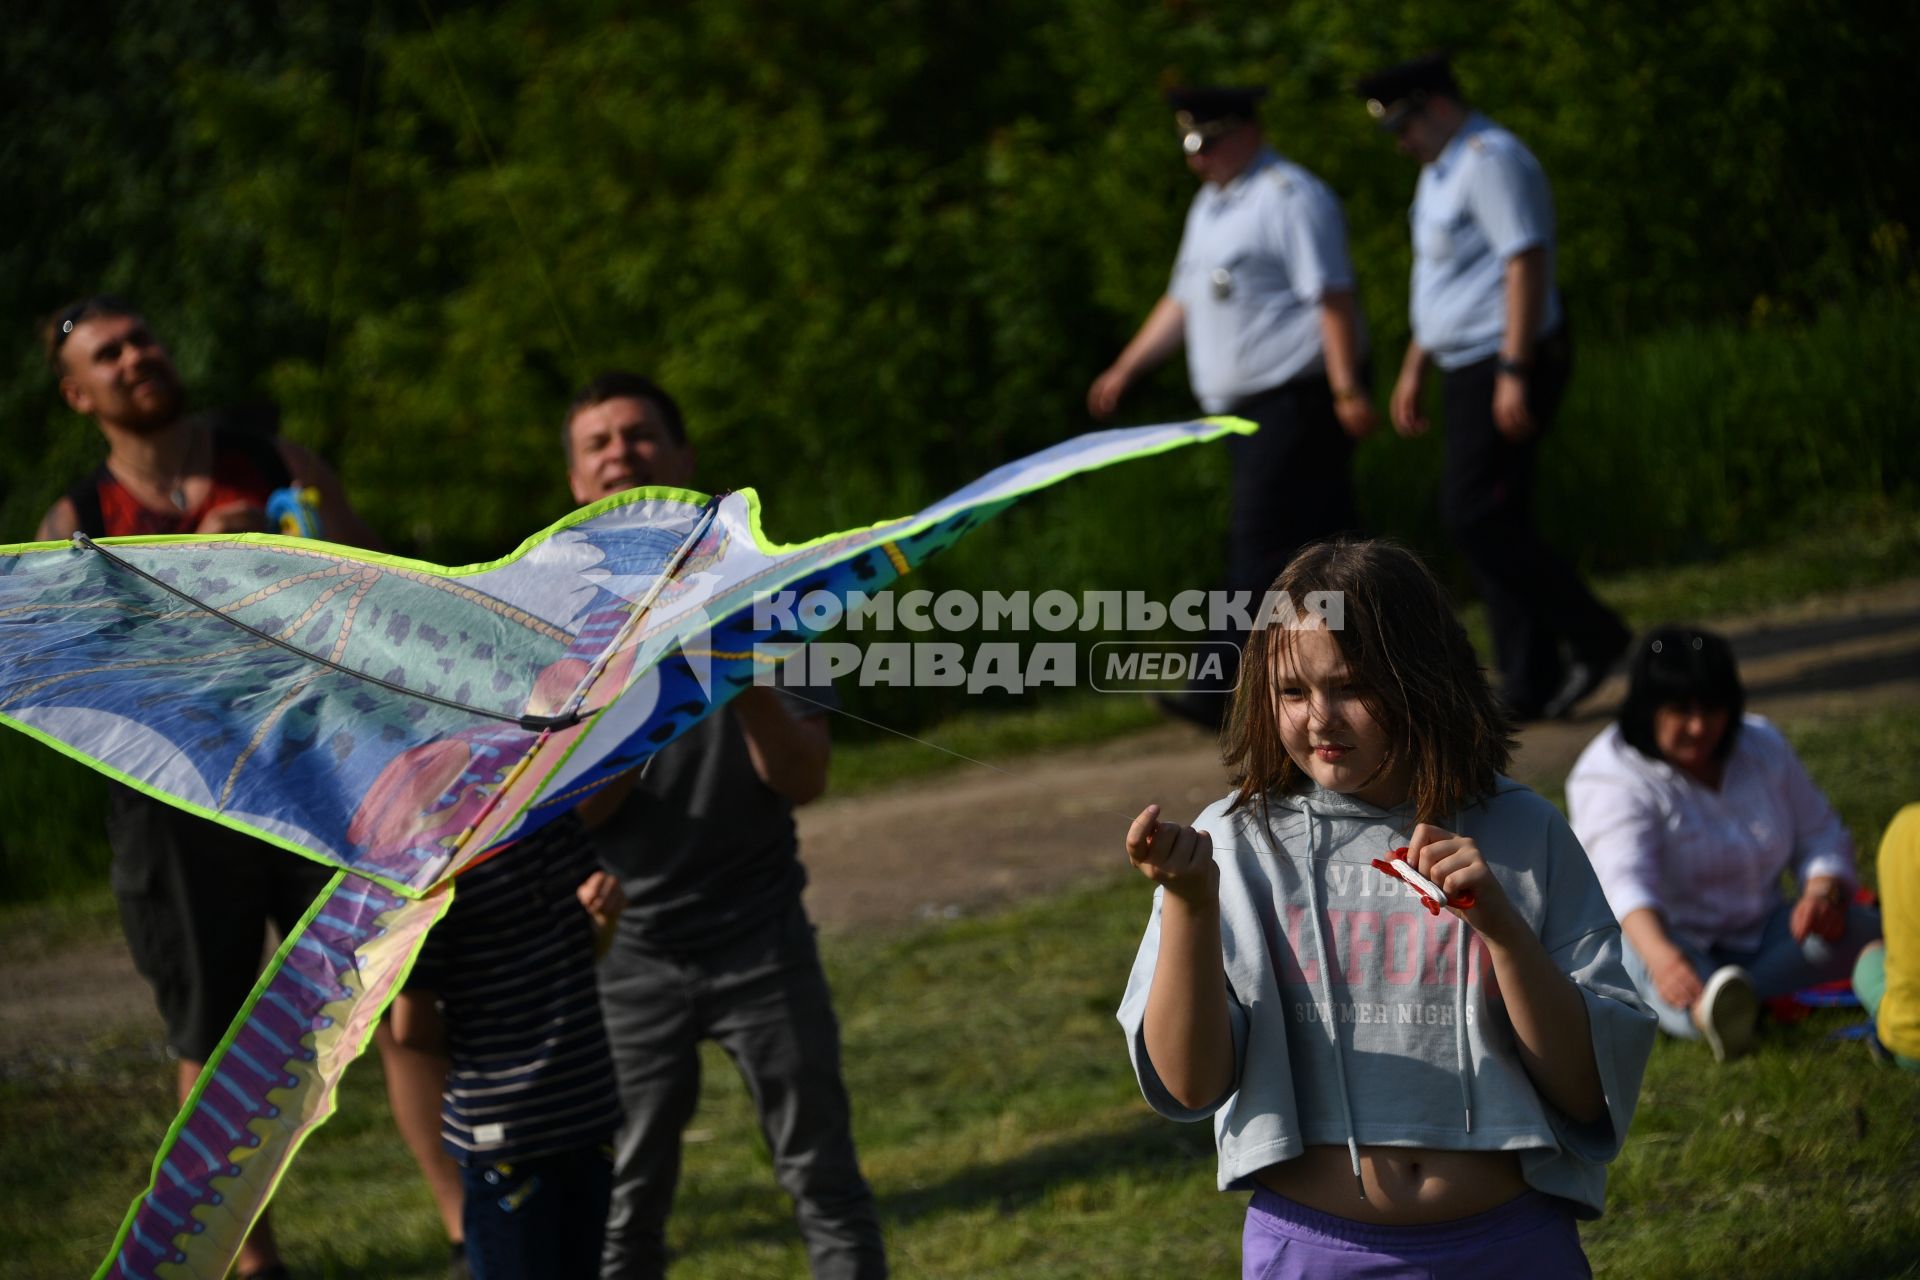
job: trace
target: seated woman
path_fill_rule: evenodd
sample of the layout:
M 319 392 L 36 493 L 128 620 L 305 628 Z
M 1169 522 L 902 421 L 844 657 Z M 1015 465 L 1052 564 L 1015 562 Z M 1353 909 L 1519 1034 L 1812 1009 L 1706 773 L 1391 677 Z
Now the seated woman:
M 1848 975 L 1857 953 L 1880 932 L 1876 913 L 1851 904 L 1856 875 L 1849 833 L 1778 730 L 1758 715 L 1744 715 L 1745 697 L 1730 644 L 1711 632 L 1671 626 L 1654 631 L 1635 651 L 1628 695 L 1617 721 L 1585 749 L 1567 782 L 1570 823 L 1590 857 L 1628 943 L 1625 967 L 1667 1033 L 1706 1040 L 1719 1061 L 1750 1049 L 1761 1000 Z M 1798 899 L 1782 898 L 1782 876 L 1791 870 Z

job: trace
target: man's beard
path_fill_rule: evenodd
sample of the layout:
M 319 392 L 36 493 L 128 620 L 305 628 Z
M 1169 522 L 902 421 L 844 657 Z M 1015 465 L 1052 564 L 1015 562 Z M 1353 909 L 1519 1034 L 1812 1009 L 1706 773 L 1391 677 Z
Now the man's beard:
M 145 395 L 136 395 L 131 389 L 125 397 L 126 411 L 121 421 L 128 427 L 143 433 L 162 429 L 178 421 L 184 404 L 184 392 L 178 380 L 169 374 L 160 374 L 153 377 L 153 385 Z

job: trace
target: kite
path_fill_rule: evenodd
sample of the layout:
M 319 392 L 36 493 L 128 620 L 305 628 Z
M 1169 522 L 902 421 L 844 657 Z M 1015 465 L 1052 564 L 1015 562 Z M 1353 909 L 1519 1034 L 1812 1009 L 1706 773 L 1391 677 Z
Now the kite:
M 1078 473 L 1255 428 L 1235 418 L 1088 433 L 996 470 L 915 515 L 786 547 L 765 540 L 753 490 L 717 496 L 657 487 L 618 494 L 572 514 L 495 563 L 456 569 L 273 534 L 120 538 L 0 547 L 0 720 L 142 792 L 335 868 L 335 875 L 279 949 L 177 1115 L 97 1277 L 223 1276 L 304 1139 L 330 1114 L 339 1077 L 367 1045 L 428 932 L 450 907 L 456 876 L 637 766 L 810 637 L 794 620 L 753 607 L 779 591 L 844 599 L 878 590 L 1024 495 Z

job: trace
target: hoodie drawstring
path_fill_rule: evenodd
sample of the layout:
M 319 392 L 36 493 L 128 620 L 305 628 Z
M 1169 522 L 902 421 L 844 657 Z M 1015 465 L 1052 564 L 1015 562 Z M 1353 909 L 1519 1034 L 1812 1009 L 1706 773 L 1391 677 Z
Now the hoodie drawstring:
M 1459 1083 L 1466 1133 L 1472 1133 L 1471 1061 L 1467 1030 L 1468 970 L 1470 955 L 1468 936 L 1472 927 L 1456 916 L 1453 921 L 1456 932 L 1458 956 L 1456 974 L 1456 1072 Z M 1459 831 L 1459 814 L 1454 813 L 1450 830 Z
M 1454 924 L 1456 931 L 1458 953 L 1456 991 L 1456 1065 L 1467 1134 L 1472 1132 L 1472 1101 L 1470 1081 L 1470 1061 L 1467 1033 L 1468 965 L 1471 958 L 1466 936 L 1471 930 L 1465 922 L 1456 917 Z
M 1308 904 L 1319 962 L 1316 968 L 1319 978 L 1320 995 L 1336 1061 L 1336 1079 L 1352 1170 L 1360 1196 L 1365 1199 L 1364 1182 L 1361 1171 L 1343 1051 L 1338 1030 L 1339 1020 L 1335 1012 L 1328 972 L 1333 962 L 1333 956 L 1326 943 L 1317 888 L 1320 863 L 1314 856 L 1314 846 L 1317 835 L 1317 822 L 1311 807 L 1303 801 L 1302 806 L 1308 833 L 1308 857 L 1305 877 L 1308 891 Z M 1272 843 L 1272 834 L 1269 828 L 1268 837 Z

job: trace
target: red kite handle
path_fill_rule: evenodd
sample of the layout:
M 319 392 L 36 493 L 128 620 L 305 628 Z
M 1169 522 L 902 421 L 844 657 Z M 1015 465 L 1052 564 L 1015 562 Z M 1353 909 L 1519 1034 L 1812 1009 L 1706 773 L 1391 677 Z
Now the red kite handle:
M 1460 910 L 1470 910 L 1476 905 L 1476 898 L 1471 890 L 1447 898 L 1448 905 Z M 1400 846 L 1389 851 L 1389 857 L 1399 861 L 1408 861 L 1408 846 Z M 1397 874 L 1376 858 L 1372 864 L 1389 874 Z

